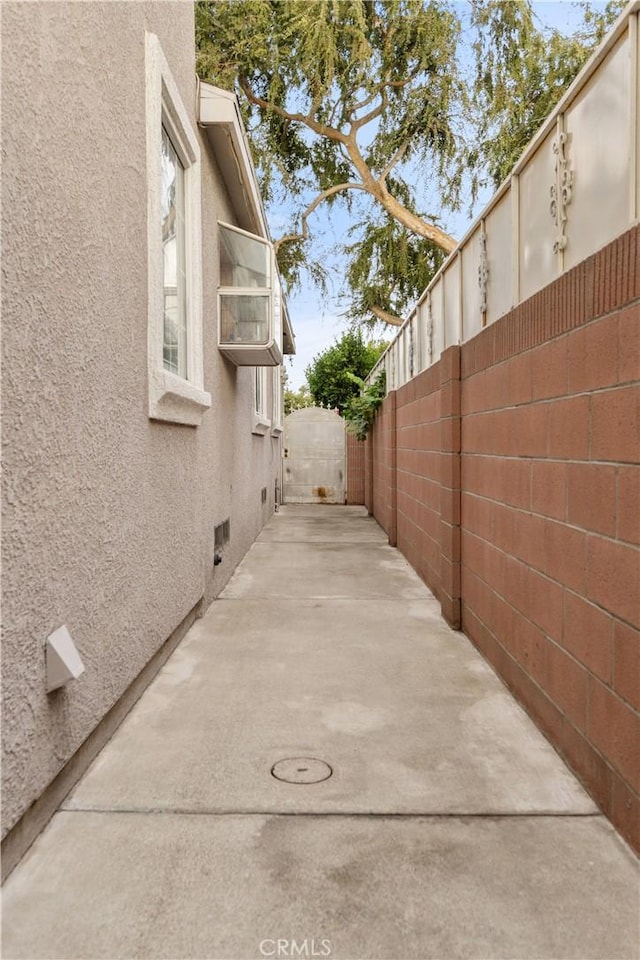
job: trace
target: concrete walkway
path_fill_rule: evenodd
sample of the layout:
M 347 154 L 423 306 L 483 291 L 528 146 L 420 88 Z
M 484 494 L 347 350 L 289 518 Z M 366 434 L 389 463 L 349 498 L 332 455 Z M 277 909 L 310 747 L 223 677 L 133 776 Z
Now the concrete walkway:
M 638 862 L 469 642 L 443 624 L 436 601 L 362 508 L 289 506 L 273 517 L 222 595 L 194 627 L 3 888 L 3 958 L 171 958 L 175 960 L 306 957 L 329 957 L 333 960 L 515 958 L 638 958 Z M 270 772 L 275 770 L 304 782 L 288 783 Z

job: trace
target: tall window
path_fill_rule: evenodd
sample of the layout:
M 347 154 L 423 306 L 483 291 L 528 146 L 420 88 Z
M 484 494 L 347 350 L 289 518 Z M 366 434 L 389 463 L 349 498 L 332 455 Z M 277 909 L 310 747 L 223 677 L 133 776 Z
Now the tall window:
M 271 422 L 268 415 L 268 368 L 261 366 L 254 368 L 254 396 L 253 433 L 263 435 L 267 433 L 271 425 Z
M 201 423 L 202 415 L 211 405 L 211 395 L 204 390 L 202 314 L 202 262 L 200 155 L 198 139 L 157 37 L 146 33 L 146 123 L 148 198 L 147 223 L 148 260 L 148 356 L 149 416 L 154 419 L 196 426 Z
M 164 320 L 163 331 L 163 364 L 165 368 L 186 379 L 187 375 L 187 314 L 185 258 L 185 223 L 184 168 L 164 126 L 162 132 L 162 171 L 161 204 L 163 255 Z
M 257 416 L 266 419 L 266 386 L 265 369 L 258 366 L 255 370 L 255 412 Z

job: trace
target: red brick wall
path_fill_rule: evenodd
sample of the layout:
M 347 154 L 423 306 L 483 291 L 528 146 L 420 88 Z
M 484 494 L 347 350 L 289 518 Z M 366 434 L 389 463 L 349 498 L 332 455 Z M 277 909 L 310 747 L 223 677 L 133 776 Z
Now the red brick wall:
M 640 850 L 640 465 L 640 239 L 637 227 L 489 327 L 467 344 L 447 350 L 439 363 L 387 398 L 370 446 L 373 512 L 388 532 L 393 530 L 394 486 L 398 546 L 441 601 L 444 616 L 455 626 L 460 625 L 493 665 L 582 780 L 622 834 Z M 392 424 L 395 418 L 397 452 L 394 472 Z
M 396 495 L 394 474 L 395 468 L 395 394 L 390 394 L 379 411 L 367 442 L 372 450 L 371 473 L 372 473 L 371 498 L 367 505 L 387 534 L 391 543 L 395 546 L 396 540 L 395 517 L 395 501 Z
M 363 505 L 365 501 L 365 445 L 363 441 L 357 440 L 353 434 L 346 432 L 346 473 L 347 477 L 346 494 L 346 501 L 348 505 Z
M 439 597 L 441 586 L 441 531 L 440 527 L 441 467 L 441 430 L 440 363 L 437 363 L 400 389 L 397 396 L 397 528 L 398 546 L 432 591 Z

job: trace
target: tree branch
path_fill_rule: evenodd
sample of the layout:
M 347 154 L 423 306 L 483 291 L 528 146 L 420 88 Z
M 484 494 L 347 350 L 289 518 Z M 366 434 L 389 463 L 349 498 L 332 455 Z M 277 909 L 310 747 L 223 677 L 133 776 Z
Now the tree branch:
M 366 187 L 362 184 L 354 182 L 347 182 L 338 184 L 326 189 L 319 194 L 305 210 L 301 217 L 301 232 L 296 234 L 287 234 L 274 242 L 274 247 L 276 254 L 283 243 L 299 240 L 304 240 L 308 239 L 308 226 L 307 222 L 309 217 L 321 203 L 329 197 L 337 193 L 349 190 L 359 190 L 367 192 Z
M 401 326 L 404 321 L 400 318 L 390 313 L 375 305 L 369 308 L 376 317 L 386 323 L 396 326 Z
M 362 117 L 351 120 L 351 131 L 357 131 L 363 126 L 370 122 L 382 113 L 384 109 L 388 106 L 388 97 L 386 89 L 386 84 L 381 88 L 380 93 L 381 100 L 378 105 Z
M 403 79 L 394 81 L 390 80 L 385 81 L 385 86 L 391 87 L 395 89 L 400 89 L 406 86 L 414 80 L 419 74 L 421 70 L 420 65 L 417 65 L 414 70 Z
M 363 109 L 375 100 L 381 93 L 381 86 L 378 86 L 370 96 L 366 98 L 362 101 L 353 105 L 353 107 L 348 110 L 348 114 L 350 117 L 354 114 L 359 110 Z
M 350 161 L 350 157 L 346 148 L 344 142 L 341 142 L 338 147 L 340 154 L 344 160 L 348 162 Z
M 307 239 L 301 234 L 287 234 L 275 241 L 273 243 L 274 252 L 277 257 L 280 247 L 286 243 Z
M 383 102 L 360 121 L 354 121 L 348 134 L 343 133 L 335 128 L 320 124 L 311 117 L 296 113 L 291 113 L 283 108 L 269 103 L 255 94 L 251 89 L 246 78 L 241 76 L 238 81 L 250 101 L 267 112 L 272 111 L 285 119 L 305 124 L 320 135 L 344 144 L 349 158 L 355 169 L 362 179 L 362 183 L 344 183 L 333 186 L 322 192 L 305 211 L 302 217 L 302 233 L 289 235 L 281 239 L 280 243 L 298 239 L 307 239 L 307 218 L 323 200 L 336 193 L 349 189 L 363 190 L 379 202 L 390 215 L 412 232 L 434 243 L 449 254 L 456 246 L 456 241 L 437 226 L 426 222 L 415 214 L 389 193 L 384 182 L 378 182 L 364 158 L 357 143 L 356 134 L 359 128 L 382 111 L 387 102 L 386 90 L 382 90 Z
M 269 102 L 255 94 L 245 77 L 239 76 L 238 81 L 241 88 L 251 103 L 263 109 L 267 114 L 271 111 L 284 119 L 305 124 L 316 133 L 329 139 L 342 142 L 346 141 L 346 135 L 336 128 L 317 122 L 313 116 L 300 113 L 292 113 L 277 105 Z
M 332 105 L 331 110 L 329 114 L 330 124 L 332 126 L 334 125 L 335 121 L 336 114 L 338 110 L 340 105 L 339 99 L 334 103 Z
M 372 102 L 376 96 L 380 96 L 381 102 L 377 107 L 361 118 L 351 120 L 351 128 L 356 130 L 365 125 L 378 116 L 389 104 L 387 88 L 400 89 L 412 82 L 419 73 L 419 67 L 417 67 L 409 76 L 402 80 L 394 81 L 390 80 L 388 74 L 373 95 L 365 100 L 352 110 L 349 111 L 349 116 L 353 117 L 353 113 Z
M 393 168 L 395 166 L 399 163 L 405 154 L 409 146 L 409 141 L 407 140 L 401 145 L 384 168 L 378 179 L 378 181 L 381 185 L 384 184 L 389 174 Z

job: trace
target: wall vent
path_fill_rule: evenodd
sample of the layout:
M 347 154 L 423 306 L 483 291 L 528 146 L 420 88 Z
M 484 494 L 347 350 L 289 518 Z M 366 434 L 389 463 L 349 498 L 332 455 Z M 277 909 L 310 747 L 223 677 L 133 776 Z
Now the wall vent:
M 230 539 L 230 520 L 228 517 L 225 521 L 214 527 L 214 549 L 221 549 Z
M 261 491 L 261 501 L 264 505 L 267 501 L 267 487 L 263 487 Z

